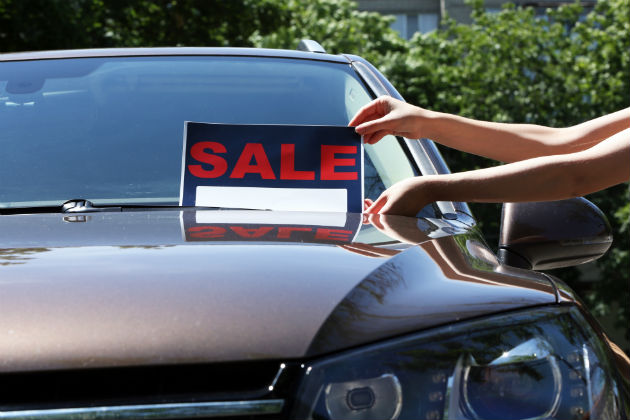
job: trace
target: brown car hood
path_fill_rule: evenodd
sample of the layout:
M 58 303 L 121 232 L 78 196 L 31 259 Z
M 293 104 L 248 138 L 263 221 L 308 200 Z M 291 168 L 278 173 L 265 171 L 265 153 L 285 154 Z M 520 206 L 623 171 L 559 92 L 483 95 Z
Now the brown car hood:
M 362 225 L 360 215 L 231 211 L 188 212 L 172 211 L 137 211 L 73 215 L 43 214 L 1 216 L 0 229 L 0 371 L 165 364 L 266 359 L 285 359 L 316 355 L 391 336 L 482 314 L 556 301 L 551 283 L 530 272 L 502 269 L 475 236 L 460 232 L 462 241 L 447 235 L 438 240 L 426 236 L 419 246 L 401 242 L 398 235 L 387 236 L 371 225 Z M 388 288 L 379 288 L 380 298 L 365 289 L 389 276 L 408 277 Z M 360 320 L 346 315 L 348 304 L 359 305 L 377 318 Z M 355 337 L 336 337 L 335 332 L 343 322 L 354 322 Z

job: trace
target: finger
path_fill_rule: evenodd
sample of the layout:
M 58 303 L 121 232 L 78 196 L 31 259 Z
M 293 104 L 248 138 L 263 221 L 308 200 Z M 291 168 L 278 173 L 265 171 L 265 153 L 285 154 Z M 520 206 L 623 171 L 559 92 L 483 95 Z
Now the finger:
M 363 123 L 355 127 L 355 132 L 362 135 L 373 133 L 377 131 L 386 130 L 391 133 L 394 132 L 397 127 L 398 123 L 389 116 L 383 116 L 383 117 L 369 121 Z
M 363 106 L 357 113 L 353 118 L 348 125 L 350 126 L 354 126 L 358 125 L 362 122 L 372 120 L 381 117 L 386 114 L 389 107 L 387 103 L 388 96 L 382 96 Z
M 379 213 L 381 208 L 387 203 L 388 199 L 386 195 L 381 195 L 373 204 L 373 205 L 369 207 L 366 211 L 366 213 Z
M 364 136 L 364 143 L 367 144 L 374 144 L 381 140 L 384 137 L 390 133 L 386 130 L 382 130 L 375 133 L 370 134 L 366 136 Z
M 389 212 L 393 211 L 392 210 L 393 205 L 391 202 L 389 203 L 386 202 L 379 208 L 378 213 L 382 215 L 391 214 L 393 214 Z
M 363 204 L 363 211 L 367 210 L 373 203 L 374 201 L 368 198 L 365 198 Z
M 370 108 L 365 108 L 365 107 L 358 111 L 358 112 L 348 124 L 348 126 L 356 126 L 362 123 L 376 119 L 380 118 L 384 115 L 381 113 L 379 113 L 377 109 L 369 103 Z
M 364 198 L 362 213 L 362 223 L 365 224 L 369 224 L 369 222 L 367 218 L 367 214 L 366 212 L 369 207 L 373 204 L 373 200 L 366 198 L 365 200 Z

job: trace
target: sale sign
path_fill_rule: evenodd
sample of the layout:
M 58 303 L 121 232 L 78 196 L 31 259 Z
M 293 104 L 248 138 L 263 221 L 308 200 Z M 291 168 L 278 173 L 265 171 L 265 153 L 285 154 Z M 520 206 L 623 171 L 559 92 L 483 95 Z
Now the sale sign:
M 289 125 L 235 125 L 186 122 L 185 126 L 180 197 L 180 205 L 185 206 L 304 211 L 352 212 L 361 213 L 363 205 L 363 147 L 360 136 L 350 127 Z

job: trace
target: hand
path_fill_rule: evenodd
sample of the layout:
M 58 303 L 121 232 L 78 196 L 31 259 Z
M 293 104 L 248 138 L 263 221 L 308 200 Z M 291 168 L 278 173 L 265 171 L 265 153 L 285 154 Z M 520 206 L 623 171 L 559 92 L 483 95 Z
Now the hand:
M 365 197 L 363 204 L 362 220 L 362 224 L 371 224 L 368 220 L 367 209 L 371 207 L 374 202 L 372 199 L 366 198 Z
M 395 184 L 383 192 L 380 196 L 364 213 L 372 213 L 402 215 L 415 217 L 420 210 L 430 203 L 434 201 L 432 189 L 431 178 L 426 177 L 418 177 L 408 178 Z
M 409 138 L 418 138 L 422 137 L 420 131 L 422 114 L 427 111 L 388 96 L 382 96 L 361 108 L 350 122 L 348 126 L 356 126 L 355 132 L 364 136 L 364 142 L 368 144 L 373 144 L 377 142 L 386 135 L 390 134 L 402 136 Z

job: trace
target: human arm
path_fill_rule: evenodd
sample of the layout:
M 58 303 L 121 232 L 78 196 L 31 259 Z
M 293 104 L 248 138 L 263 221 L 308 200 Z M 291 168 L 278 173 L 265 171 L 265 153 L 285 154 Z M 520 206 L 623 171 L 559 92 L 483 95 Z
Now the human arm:
M 418 138 L 429 138 L 443 145 L 474 154 L 505 162 L 514 162 L 539 156 L 572 153 L 586 149 L 630 126 L 630 108 L 625 109 L 572 127 L 562 128 L 554 128 L 529 124 L 513 124 L 479 121 L 450 114 L 431 111 L 405 103 L 388 96 L 382 96 L 360 109 L 349 124 L 356 127 L 356 132 L 364 136 L 364 141 L 369 144 L 375 143 L 388 134 L 398 135 L 413 139 Z
M 495 167 L 466 172 L 409 178 L 395 184 L 384 192 L 365 212 L 369 213 L 396 214 L 414 216 L 426 205 L 435 201 L 504 202 L 541 201 L 559 200 L 588 194 L 630 180 L 630 127 L 585 150 L 573 153 L 539 157 Z

